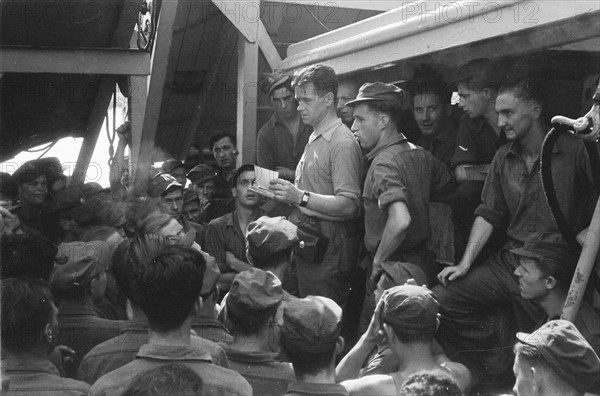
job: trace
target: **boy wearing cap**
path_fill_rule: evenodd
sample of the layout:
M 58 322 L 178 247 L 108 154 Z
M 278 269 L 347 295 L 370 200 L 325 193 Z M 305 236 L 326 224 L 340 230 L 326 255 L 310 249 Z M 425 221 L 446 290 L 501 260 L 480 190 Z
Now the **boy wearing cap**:
M 531 237 L 522 248 L 513 250 L 519 257 L 519 265 L 514 273 L 518 278 L 521 297 L 536 303 L 543 309 L 545 316 L 537 326 L 550 320 L 559 319 L 566 301 L 570 284 L 577 264 L 578 257 L 570 251 L 560 234 L 538 234 Z M 578 329 L 597 354 L 600 353 L 600 318 L 595 311 L 587 302 L 583 301 L 574 322 Z
M 291 384 L 285 396 L 316 395 L 347 396 L 348 393 L 344 387 L 336 383 L 335 372 L 335 357 L 344 349 L 344 341 L 340 334 L 342 323 L 342 310 L 333 300 L 319 296 L 309 296 L 303 299 L 295 299 L 285 305 L 281 338 L 282 351 L 287 355 L 293 366 L 296 382 Z
M 160 212 L 175 217 L 180 216 L 183 204 L 183 186 L 169 174 L 161 172 L 152 177 L 148 182 L 147 193 L 149 197 L 154 198 L 158 200 L 158 208 Z
M 106 287 L 107 279 L 106 270 L 109 264 L 113 250 L 106 242 L 99 241 L 91 242 L 74 242 L 61 244 L 58 250 L 55 269 L 51 277 L 51 288 L 59 309 L 58 320 L 60 328 L 59 339 L 61 343 L 74 349 L 76 353 L 71 364 L 65 366 L 65 375 L 71 378 L 76 378 L 78 368 L 82 358 L 87 353 L 96 345 L 118 335 L 124 322 L 104 319 L 98 316 L 94 303 L 102 300 Z
M 134 299 L 149 320 L 148 343 L 141 347 L 135 360 L 103 376 L 95 382 L 90 391 L 90 395 L 121 394 L 133 378 L 139 373 L 167 363 L 180 363 L 192 369 L 201 377 L 206 394 L 250 395 L 252 390 L 249 384 L 237 373 L 212 364 L 210 355 L 207 351 L 192 344 L 190 329 L 194 311 L 202 305 L 201 293 L 203 285 L 206 263 L 202 254 L 190 247 L 178 245 L 164 248 L 149 260 L 145 259 L 137 262 L 138 269 L 131 278 L 131 288 L 136 295 Z
M 554 320 L 547 323 L 531 334 L 517 333 L 518 341 L 514 348 L 516 354 L 513 369 L 516 379 L 513 389 L 513 393 L 518 396 L 536 395 L 543 396 L 557 395 L 566 396 L 582 396 L 586 392 L 598 392 L 598 378 L 600 378 L 600 360 L 591 347 L 572 323 L 564 320 Z
M 541 83 L 525 78 L 518 78 L 501 87 L 496 102 L 496 109 L 499 115 L 498 122 L 511 142 L 501 147 L 496 154 L 490 168 L 482 194 L 482 203 L 478 207 L 466 250 L 457 265 L 444 268 L 437 277 L 440 282 L 434 289 L 442 308 L 441 326 L 438 339 L 448 354 L 450 349 L 462 351 L 461 355 L 472 370 L 486 370 L 481 375 L 487 378 L 507 372 L 512 358 L 503 346 L 507 346 L 506 336 L 512 334 L 511 321 L 516 321 L 519 330 L 530 331 L 544 314 L 536 304 L 520 297 L 518 281 L 513 271 L 519 266 L 519 256 L 511 250 L 523 246 L 533 233 L 558 233 L 559 229 L 545 197 L 540 172 L 540 148 L 546 135 L 546 129 L 543 117 L 545 98 Z M 582 142 L 572 136 L 562 135 L 557 141 L 551 154 L 552 170 L 558 200 L 571 230 L 578 234 L 588 225 L 591 215 L 591 207 L 596 200 L 594 196 L 594 178 L 587 153 Z M 470 269 L 495 229 L 505 230 L 507 239 L 503 247 L 480 265 Z M 509 307 L 510 321 L 502 320 L 498 326 L 481 326 L 482 316 L 497 317 L 498 307 Z M 484 354 L 478 351 L 492 349 Z
M 234 279 L 229 292 L 224 302 L 221 318 L 233 335 L 234 341 L 224 347 L 230 362 L 230 367 L 246 378 L 257 395 L 280 395 L 284 393 L 289 383 L 294 380 L 292 367 L 289 363 L 279 361 L 279 348 L 272 350 L 273 340 L 279 337 L 274 323 L 273 318 L 283 298 L 283 291 L 280 281 L 273 273 L 254 268 L 240 273 Z
M 336 109 L 338 83 L 336 75 L 332 68 L 322 65 L 314 65 L 298 71 L 294 76 L 292 84 L 295 90 L 295 96 L 299 103 L 298 110 L 304 123 L 314 128 L 295 173 L 295 185 L 282 178 L 271 180 L 269 187 L 275 195 L 274 199 L 283 203 L 297 205 L 289 219 L 301 228 L 310 229 L 328 243 L 322 254 L 296 258 L 297 279 L 300 296 L 319 295 L 329 297 L 344 307 L 349 296 L 351 277 L 357 263 L 360 233 L 359 214 L 362 166 L 360 149 L 350 130 L 337 118 Z
M 3 395 L 32 395 L 58 396 L 67 395 L 79 396 L 88 395 L 89 385 L 83 382 L 60 377 L 58 369 L 48 358 L 48 352 L 56 345 L 58 332 L 57 311 L 47 282 L 41 280 L 20 278 L 22 279 L 2 279 L 1 290 L 1 327 L 2 369 Z M 4 387 L 5 378 L 9 380 L 9 387 L 6 393 Z
M 443 164 L 422 148 L 408 142 L 404 135 L 398 132 L 398 121 L 402 100 L 402 91 L 393 85 L 380 82 L 366 83 L 362 86 L 356 99 L 346 104 L 353 107 L 355 119 L 353 127 L 360 145 L 367 153 L 366 158 L 370 165 L 367 174 L 363 191 L 363 200 L 365 212 L 365 245 L 372 261 L 370 277 L 371 284 L 375 285 L 383 271 L 381 263 L 388 260 L 411 263 L 415 273 L 409 274 L 408 278 L 424 278 L 429 284 L 435 276 L 435 256 L 425 246 L 431 235 L 429 216 L 429 203 L 431 195 L 440 193 L 451 185 L 450 174 Z M 365 317 L 369 318 L 375 305 L 370 292 L 365 298 Z
M 294 180 L 296 166 L 312 132 L 312 126 L 303 123 L 297 110 L 298 104 L 294 96 L 294 92 L 291 86 L 292 78 L 289 74 L 277 71 L 267 77 L 261 85 L 263 92 L 268 95 L 274 111 L 273 115 L 258 132 L 257 153 L 257 166 L 278 171 L 281 178 L 292 181 Z
M 376 347 L 378 340 L 384 337 L 388 340 L 390 347 L 400 362 L 399 371 L 386 375 L 370 375 L 357 379 L 340 382 L 351 395 L 359 395 L 374 394 L 378 395 L 399 394 L 402 385 L 409 376 L 423 370 L 431 371 L 440 370 L 450 374 L 458 383 L 462 390 L 468 389 L 470 385 L 470 374 L 464 366 L 450 361 L 440 364 L 435 360 L 433 346 L 435 334 L 439 323 L 438 314 L 439 305 L 434 294 L 425 287 L 405 284 L 386 290 L 378 303 L 367 332 L 362 336 L 358 343 L 343 360 L 363 361 L 372 349 Z
M 169 174 L 179 183 L 185 188 L 187 181 L 186 174 L 187 172 L 184 164 L 180 161 L 172 158 L 165 161 L 161 166 L 161 170 Z
M 208 223 L 214 219 L 222 216 L 234 210 L 235 204 L 231 196 L 227 198 L 217 198 L 217 187 L 218 172 L 209 164 L 200 164 L 195 167 L 187 174 L 187 178 L 192 182 L 191 189 L 197 193 L 200 201 L 200 215 L 201 223 Z
M 114 262 L 112 269 L 116 283 L 128 301 L 129 320 L 123 324 L 121 334 L 97 345 L 88 352 L 81 362 L 78 372 L 78 379 L 92 384 L 104 375 L 136 359 L 136 355 L 142 345 L 148 343 L 148 320 L 141 308 L 141 304 L 138 300 L 139 294 L 134 290 L 135 284 L 134 278 L 139 267 L 138 263 L 150 260 L 164 248 L 170 245 L 170 241 L 155 234 L 143 234 L 125 242 L 120 245 L 114 255 Z M 205 311 L 203 307 L 196 312 L 192 326 L 201 338 L 192 336 L 191 343 L 208 352 L 212 358 L 213 364 L 227 368 L 229 364 L 224 350 L 215 343 L 218 341 L 227 341 L 221 338 L 213 339 L 209 337 L 214 332 L 204 331 L 204 324 L 212 325 L 203 317 L 198 317 Z M 206 301 L 215 285 L 219 274 L 214 262 L 207 260 L 206 271 L 203 279 L 201 297 Z M 207 305 L 214 311 L 214 304 Z

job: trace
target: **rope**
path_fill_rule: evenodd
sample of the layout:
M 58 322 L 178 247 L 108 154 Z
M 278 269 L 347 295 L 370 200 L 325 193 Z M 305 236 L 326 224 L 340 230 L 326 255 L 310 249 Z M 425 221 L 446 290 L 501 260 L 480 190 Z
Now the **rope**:
M 113 97 L 112 101 L 113 105 L 113 121 L 112 136 L 109 130 L 109 122 L 108 111 L 107 111 L 105 124 L 106 128 L 106 132 L 109 143 L 109 153 L 108 166 L 111 167 L 113 163 L 114 159 L 114 142 L 116 135 L 116 83 L 113 89 Z

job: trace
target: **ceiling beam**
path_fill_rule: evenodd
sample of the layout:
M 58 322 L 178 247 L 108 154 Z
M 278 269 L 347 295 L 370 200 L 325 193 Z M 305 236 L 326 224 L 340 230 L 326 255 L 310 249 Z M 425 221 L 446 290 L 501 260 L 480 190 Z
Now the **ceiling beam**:
M 150 71 L 150 54 L 139 50 L 117 49 L 59 49 L 24 47 L 0 47 L 0 73 L 45 73 L 78 74 L 130 75 L 148 75 Z
M 262 21 L 259 21 L 258 28 L 258 41 L 259 47 L 268 63 L 271 69 L 274 70 L 279 68 L 282 60 L 271 38 Z
M 260 0 L 247 0 L 243 1 L 235 0 L 211 0 L 212 2 L 221 12 L 236 28 L 249 43 L 255 43 L 258 38 L 258 23 L 260 20 Z
M 471 48 L 479 43 L 493 42 L 491 49 L 499 56 L 507 55 L 495 49 L 494 45 L 502 45 L 507 37 L 518 37 L 510 42 L 518 52 L 535 50 L 527 38 L 531 35 L 536 37 L 535 44 L 546 48 L 589 38 L 593 31 L 597 35 L 600 18 L 600 2 L 591 1 L 514 2 L 486 3 L 480 8 L 474 8 L 474 2 L 455 2 L 453 10 L 441 8 L 426 15 L 418 13 L 410 18 L 386 25 L 381 23 L 381 19 L 387 17 L 386 13 L 364 20 L 360 34 L 352 35 L 352 26 L 338 30 L 346 29 L 347 37 L 340 41 L 338 35 L 328 33 L 313 41 L 317 46 L 306 47 L 306 43 L 299 44 L 306 50 L 296 53 L 293 44 L 288 51 L 289 56 L 282 61 L 282 69 L 291 70 L 317 63 L 323 63 L 335 69 L 340 75 L 392 66 L 403 60 L 412 59 L 458 48 Z M 552 35 L 552 27 L 561 28 Z M 535 33 L 544 31 L 544 36 L 540 37 Z M 454 19 L 449 17 L 459 15 Z
M 332 6 L 349 9 L 367 10 L 374 11 L 388 11 L 392 9 L 397 8 L 406 2 L 395 0 L 343 0 L 338 2 L 334 2 L 326 0 L 280 0 L 278 1 L 267 1 L 267 3 L 278 3 L 286 5 L 299 5 L 328 7 L 332 7 Z

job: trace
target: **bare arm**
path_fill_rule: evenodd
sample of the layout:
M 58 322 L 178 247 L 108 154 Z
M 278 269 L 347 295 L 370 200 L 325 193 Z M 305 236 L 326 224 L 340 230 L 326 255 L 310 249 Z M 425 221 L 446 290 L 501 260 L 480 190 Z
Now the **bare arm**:
M 388 218 L 382 236 L 381 240 L 373 260 L 373 268 L 371 276 L 371 280 L 375 286 L 377 283 L 378 279 L 383 271 L 381 267 L 381 263 L 388 259 L 391 254 L 400 246 L 404 239 L 408 228 L 411 222 L 411 217 L 409 213 L 408 208 L 404 202 L 400 201 L 392 202 L 388 207 Z
M 474 260 L 479 254 L 493 232 L 494 227 L 482 217 L 478 216 L 474 221 L 467 245 L 463 256 L 457 265 L 444 268 L 438 275 L 438 279 L 445 287 L 451 281 L 463 276 L 468 272 Z

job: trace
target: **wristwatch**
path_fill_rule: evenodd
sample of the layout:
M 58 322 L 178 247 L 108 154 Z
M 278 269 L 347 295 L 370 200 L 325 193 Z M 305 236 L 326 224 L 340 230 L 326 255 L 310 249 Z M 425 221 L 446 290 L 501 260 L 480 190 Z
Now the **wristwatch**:
M 304 207 L 306 207 L 308 203 L 310 197 L 310 193 L 308 191 L 304 191 L 300 202 L 299 206 Z

